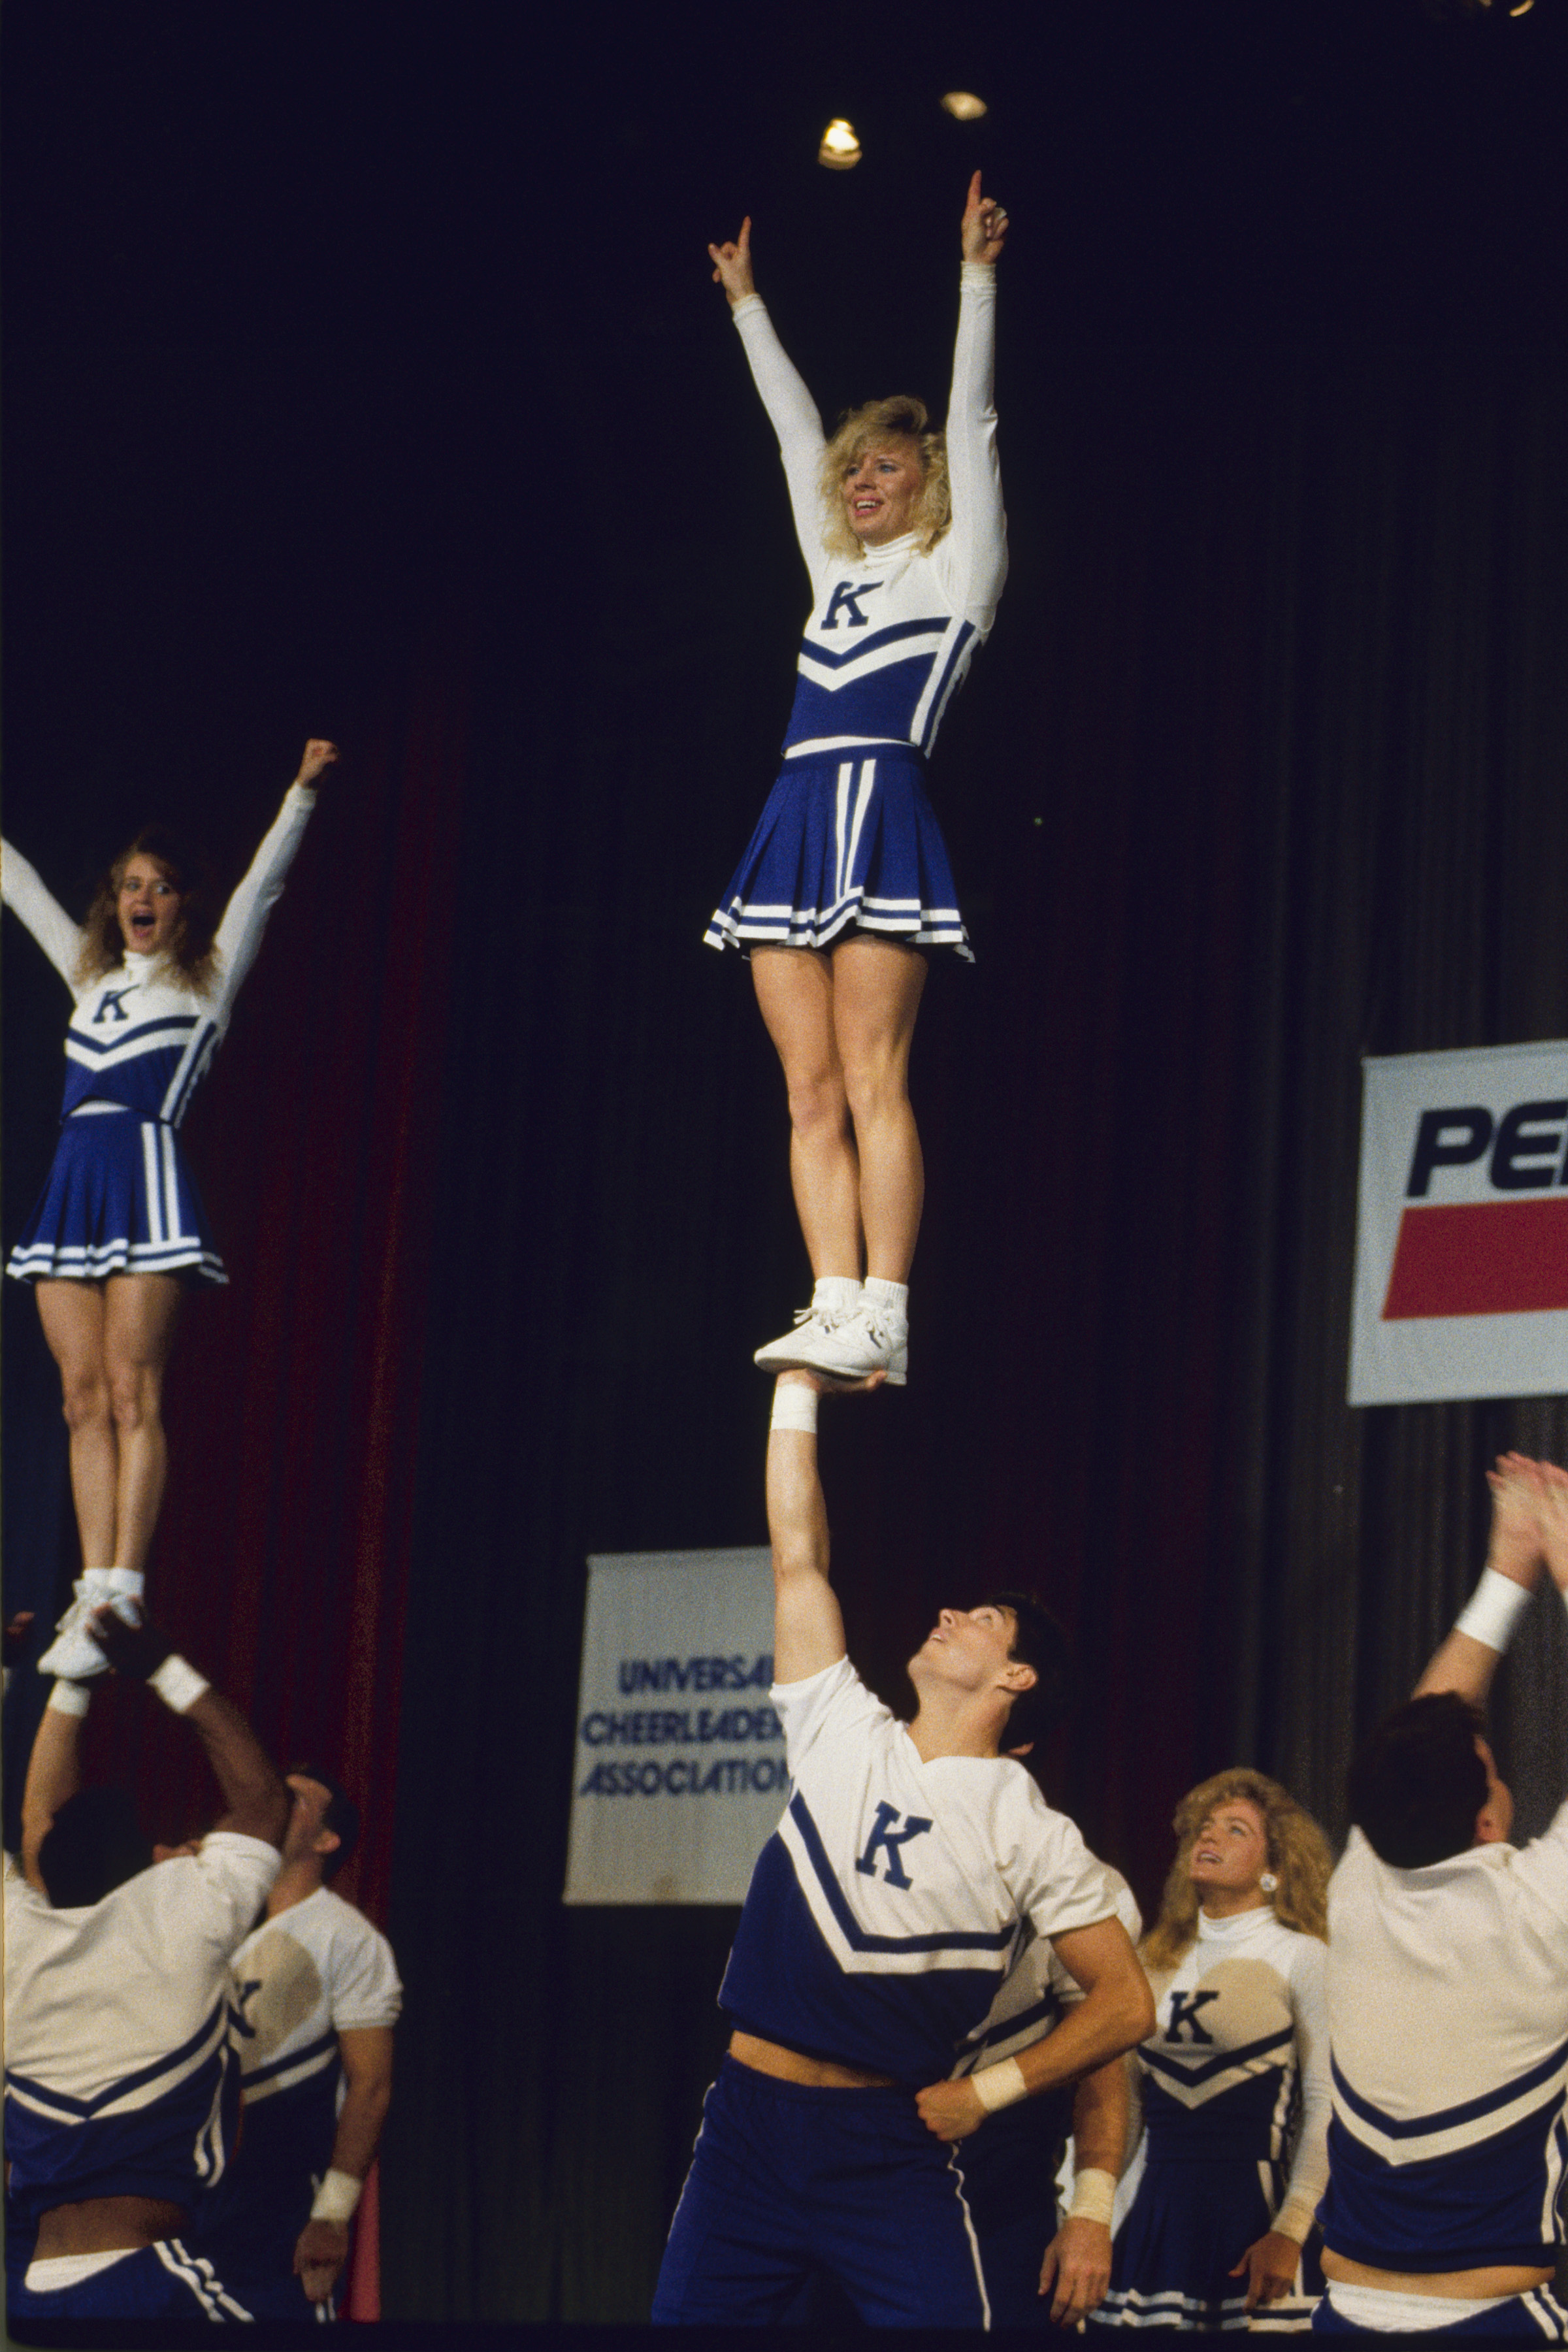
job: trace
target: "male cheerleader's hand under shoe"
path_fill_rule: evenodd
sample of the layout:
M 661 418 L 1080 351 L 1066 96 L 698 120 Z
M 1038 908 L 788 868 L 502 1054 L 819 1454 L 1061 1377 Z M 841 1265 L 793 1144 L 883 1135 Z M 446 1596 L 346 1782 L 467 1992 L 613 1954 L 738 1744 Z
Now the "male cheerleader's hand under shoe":
M 775 1387 L 795 1386 L 804 1387 L 822 1397 L 871 1392 L 886 1383 L 886 1370 L 879 1370 L 867 1377 L 853 1380 L 833 1377 L 802 1367 L 797 1367 L 780 1373 Z
M 147 1682 L 173 1653 L 173 1643 L 151 1623 L 129 1624 L 114 1607 L 105 1606 L 94 1611 L 88 1623 L 90 1635 L 101 1649 L 111 1670 L 126 1678 Z

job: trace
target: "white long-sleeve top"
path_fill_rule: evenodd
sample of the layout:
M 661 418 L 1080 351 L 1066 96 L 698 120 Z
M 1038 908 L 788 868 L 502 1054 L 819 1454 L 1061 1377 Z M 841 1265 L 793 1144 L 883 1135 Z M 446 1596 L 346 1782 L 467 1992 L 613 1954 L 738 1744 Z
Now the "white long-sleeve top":
M 167 956 L 127 950 L 119 967 L 82 986 L 75 975 L 83 932 L 60 908 L 29 862 L 7 844 L 3 845 L 0 892 L 65 980 L 75 1003 L 66 1039 L 67 1072 L 62 1117 L 68 1118 L 89 1102 L 126 1108 L 176 1128 L 226 1028 L 236 995 L 252 963 L 317 798 L 310 787 L 295 784 L 227 906 L 216 932 L 217 970 L 211 990 L 203 994 Z
M 1197 1937 L 1174 1970 L 1151 1976 L 1156 2001 L 1156 2032 L 1138 2050 L 1150 2157 L 1284 2159 L 1294 2125 L 1289 2179 L 1272 2227 L 1303 2243 L 1328 2177 L 1327 2138 L 1331 2102 L 1324 1975 L 1329 1948 L 1319 1938 L 1285 1927 L 1267 1906 L 1216 1920 L 1199 1915 Z
M 962 273 L 959 324 L 945 439 L 952 499 L 952 524 L 927 554 L 913 532 L 850 558 L 833 551 L 824 543 L 825 513 L 819 476 L 826 440 L 812 394 L 784 352 L 760 297 L 744 297 L 732 312 L 758 389 L 778 436 L 798 540 L 812 582 L 813 604 L 800 650 L 796 695 L 784 747 L 786 760 L 870 744 L 908 743 L 929 754 L 946 706 L 992 625 L 1006 572 L 1006 547 L 993 393 L 995 290 L 994 266 L 965 262 Z

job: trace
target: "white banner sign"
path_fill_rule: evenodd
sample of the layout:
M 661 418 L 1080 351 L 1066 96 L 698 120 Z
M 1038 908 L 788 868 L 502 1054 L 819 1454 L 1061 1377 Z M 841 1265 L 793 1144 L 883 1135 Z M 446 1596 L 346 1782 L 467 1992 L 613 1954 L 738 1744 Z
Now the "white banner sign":
M 1366 1061 L 1350 1391 L 1351 1404 L 1568 1393 L 1568 1042 L 1370 1059 Z
M 789 1790 L 781 1726 L 768 1696 L 773 1675 L 773 1596 L 770 1553 L 764 1549 L 590 1557 L 565 1901 L 581 1904 L 741 1904 L 757 1855 L 782 1814 Z

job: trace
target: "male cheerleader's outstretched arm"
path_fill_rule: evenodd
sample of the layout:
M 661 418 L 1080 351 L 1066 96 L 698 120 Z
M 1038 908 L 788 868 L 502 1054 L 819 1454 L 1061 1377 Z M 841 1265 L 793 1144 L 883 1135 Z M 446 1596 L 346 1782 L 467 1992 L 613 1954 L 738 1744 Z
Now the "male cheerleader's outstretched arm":
M 47 1893 L 38 1864 L 38 1853 L 58 1813 L 81 1786 L 80 1748 L 82 1721 L 88 1707 L 89 1685 L 57 1680 L 39 1722 L 28 1763 L 21 1811 L 21 1863 L 26 1880 L 38 1893 Z
M 802 1682 L 837 1662 L 846 1651 L 842 1615 L 829 1580 L 830 1547 L 826 1510 L 817 1466 L 816 1415 L 820 1396 L 847 1387 L 803 1370 L 791 1370 L 778 1375 L 766 1463 L 766 1496 L 774 1582 L 774 1678 L 781 1683 Z M 880 1372 L 852 1386 L 863 1391 L 881 1384 Z
M 1136 2045 L 1152 2032 L 1156 2012 L 1147 1979 L 1121 1920 L 1111 1917 L 1051 1938 L 1058 1956 L 1086 1994 L 1050 2033 L 998 2065 L 931 2085 L 917 2094 L 917 2105 L 928 2129 L 945 2142 L 962 2138 L 978 2127 L 990 2111 L 1087 2074 Z
M 149 1684 L 173 1711 L 184 1717 L 200 1738 L 228 1808 L 214 1828 L 244 1835 L 280 1847 L 289 1813 L 289 1793 L 244 1716 L 172 1649 L 167 1638 L 148 1623 L 132 1627 L 108 1606 L 94 1612 L 90 1630 L 116 1674 Z
M 1049 2317 L 1054 2326 L 1073 2326 L 1099 2306 L 1109 2288 L 1111 2268 L 1111 2216 L 1116 2184 L 1124 2167 L 1131 2110 L 1127 2059 L 1118 2058 L 1083 2078 L 1077 2086 L 1073 2108 L 1074 2189 L 1070 2208 L 1047 2250 L 1040 2273 L 1039 2294 L 1051 2296 Z
M 1433 1656 L 1415 1687 L 1415 1696 L 1452 1691 L 1475 1706 L 1484 1703 L 1498 1664 L 1538 1579 L 1542 1558 L 1542 1508 L 1545 1475 L 1562 1479 L 1565 1475 L 1513 1452 L 1499 1456 L 1496 1471 L 1488 1474 L 1494 1504 L 1487 1562 L 1475 1594 Z

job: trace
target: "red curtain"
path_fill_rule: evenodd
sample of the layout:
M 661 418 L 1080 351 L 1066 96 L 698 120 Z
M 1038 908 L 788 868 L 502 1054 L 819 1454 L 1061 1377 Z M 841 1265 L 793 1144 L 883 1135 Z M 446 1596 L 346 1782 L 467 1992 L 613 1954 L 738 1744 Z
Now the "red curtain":
M 364 1810 L 363 1843 L 337 1885 L 374 1916 L 385 1920 L 391 1861 L 416 1437 L 432 1266 L 439 1262 L 433 1189 L 443 1040 L 452 975 L 451 936 L 465 695 L 457 664 L 431 646 L 403 706 L 324 779 L 319 806 L 189 1130 L 192 1150 L 230 1275 L 228 1288 L 188 1300 L 168 1380 L 171 1477 L 148 1580 L 155 1618 L 246 1712 L 279 1765 L 310 1759 L 337 1774 Z M 112 1688 L 90 1717 L 89 1772 L 123 1773 L 129 1748 L 147 1811 L 165 1833 L 211 1822 L 211 1780 L 181 1727 Z

